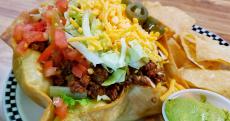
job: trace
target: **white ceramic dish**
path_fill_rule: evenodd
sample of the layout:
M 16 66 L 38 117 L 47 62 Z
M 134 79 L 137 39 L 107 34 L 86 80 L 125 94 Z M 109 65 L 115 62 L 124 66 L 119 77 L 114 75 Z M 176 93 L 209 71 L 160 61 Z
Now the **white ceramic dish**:
M 169 99 L 184 98 L 190 98 L 200 100 L 200 96 L 202 95 L 206 96 L 207 102 L 221 109 L 226 109 L 224 110 L 230 111 L 230 100 L 216 93 L 210 91 L 199 89 L 188 89 L 180 91 L 179 91 L 170 95 L 166 101 L 165 100 L 162 107 L 162 111 L 163 117 L 165 121 L 169 121 L 166 114 L 165 110 L 165 106 L 167 102 Z

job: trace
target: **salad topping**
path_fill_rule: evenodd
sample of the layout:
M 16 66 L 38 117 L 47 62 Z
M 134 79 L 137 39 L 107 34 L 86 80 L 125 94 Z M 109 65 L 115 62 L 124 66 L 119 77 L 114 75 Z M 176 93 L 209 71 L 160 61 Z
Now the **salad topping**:
M 125 89 L 132 85 L 146 86 L 155 87 L 155 84 L 164 80 L 164 76 L 162 68 L 163 63 L 167 60 L 168 53 L 158 41 L 167 30 L 160 22 L 148 16 L 148 11 L 141 3 L 132 3 L 124 4 L 119 0 L 57 0 L 53 2 L 50 1 L 43 4 L 41 8 L 35 14 L 31 15 L 31 20 L 15 26 L 14 37 L 17 44 L 17 52 L 22 54 L 29 48 L 41 52 L 38 62 L 42 63 L 44 76 L 50 79 L 50 96 L 54 98 L 54 104 L 56 108 L 55 114 L 61 118 L 65 117 L 67 109 L 77 104 L 84 105 L 88 104 L 92 100 L 110 102 L 116 100 Z

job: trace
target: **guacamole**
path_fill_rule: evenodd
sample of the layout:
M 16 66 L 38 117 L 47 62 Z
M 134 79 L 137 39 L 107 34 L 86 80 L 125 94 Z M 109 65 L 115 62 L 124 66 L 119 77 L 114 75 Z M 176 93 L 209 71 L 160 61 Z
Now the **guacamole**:
M 194 99 L 182 98 L 178 98 L 176 99 L 168 100 L 166 104 L 166 109 L 165 109 L 167 117 L 169 121 L 230 121 L 230 113 L 222 109 L 220 109 L 212 105 L 204 100 L 203 101 L 199 101 Z

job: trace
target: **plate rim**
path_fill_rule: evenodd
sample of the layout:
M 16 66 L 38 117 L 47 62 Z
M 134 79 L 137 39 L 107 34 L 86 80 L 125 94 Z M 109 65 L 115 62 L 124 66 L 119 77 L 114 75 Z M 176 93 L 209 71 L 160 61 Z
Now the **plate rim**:
M 5 121 L 22 121 L 21 115 L 20 115 L 16 101 L 16 91 L 18 84 L 12 71 L 9 74 L 7 81 L 5 81 L 5 87 L 3 91 L 4 91 L 3 104 L 4 116 L 6 117 L 3 117 L 7 120 Z

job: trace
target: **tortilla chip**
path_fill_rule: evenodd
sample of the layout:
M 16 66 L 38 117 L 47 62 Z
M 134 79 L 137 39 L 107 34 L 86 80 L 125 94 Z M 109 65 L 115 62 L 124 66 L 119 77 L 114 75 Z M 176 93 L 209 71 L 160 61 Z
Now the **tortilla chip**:
M 186 66 L 191 65 L 188 67 L 196 67 L 195 65 L 188 60 L 183 50 L 180 46 L 176 41 L 177 40 L 175 40 L 171 38 L 167 41 L 166 42 L 169 53 L 169 64 L 168 62 L 165 66 L 164 65 L 166 74 L 169 78 L 173 78 L 175 79 L 181 84 L 185 87 L 187 88 L 189 87 L 185 81 L 180 78 L 179 74 L 178 69 L 183 67 Z
M 230 63 L 230 47 L 226 46 L 220 46 L 218 41 L 215 41 L 210 38 L 205 36 L 203 36 L 199 37 L 196 41 L 196 57 L 198 61 L 217 61 L 221 60 L 226 62 L 229 63 Z
M 168 50 L 171 57 L 170 56 L 170 61 L 175 62 L 176 65 L 178 69 L 182 67 L 186 64 L 190 64 L 193 65 L 188 59 L 186 56 L 185 52 L 184 52 L 183 48 L 181 48 L 179 44 L 173 39 L 171 39 L 167 41 L 168 46 Z
M 181 69 L 179 70 L 182 78 L 188 81 L 194 85 L 195 87 L 202 88 L 214 91 L 227 97 L 230 98 L 230 93 L 229 89 L 230 85 L 230 71 L 221 70 L 215 71 L 217 70 L 208 70 L 190 69 Z
M 188 33 L 186 32 L 180 35 L 181 43 L 186 54 L 188 59 L 200 68 L 202 69 L 206 68 L 198 62 L 196 58 L 197 58 L 196 51 L 197 53 L 196 48 L 196 39 L 197 41 L 196 37 L 197 38 L 194 34 L 193 36 L 193 33 Z
M 165 25 L 175 32 L 177 35 L 185 30 L 190 30 L 195 23 L 195 19 L 194 19 L 188 15 L 183 11 L 177 8 L 168 6 L 162 6 L 157 2 L 152 2 L 148 0 L 147 2 L 147 0 L 143 2 L 144 6 L 148 9 L 150 16 L 151 16 L 158 20 Z
M 211 70 L 230 70 L 230 64 L 223 61 L 203 61 L 198 63 L 202 64 L 206 69 Z

